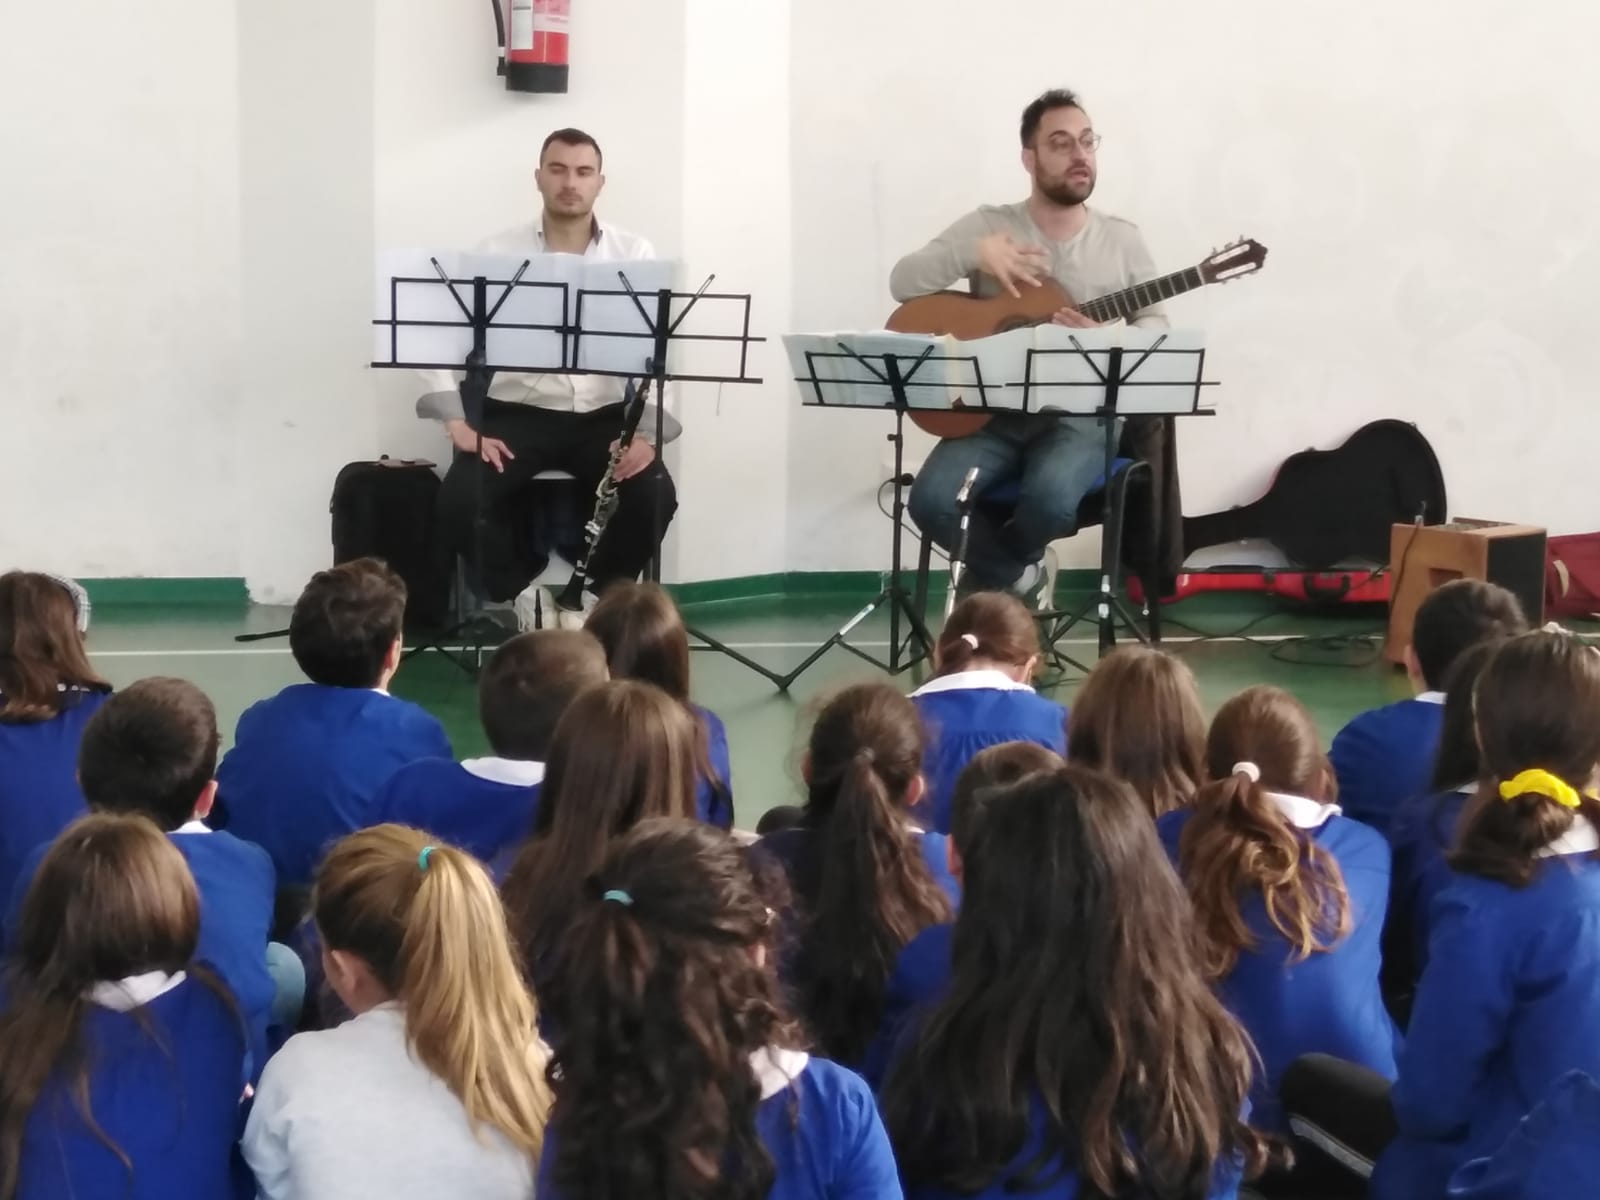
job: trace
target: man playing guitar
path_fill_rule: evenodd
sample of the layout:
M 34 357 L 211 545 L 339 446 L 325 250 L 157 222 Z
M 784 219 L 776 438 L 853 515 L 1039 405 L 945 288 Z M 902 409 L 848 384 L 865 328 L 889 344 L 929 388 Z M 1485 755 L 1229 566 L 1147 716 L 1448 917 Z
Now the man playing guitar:
M 1013 295 L 1051 276 L 1076 298 L 1103 295 L 1155 277 L 1154 263 L 1136 226 L 1086 205 L 1096 183 L 1098 136 L 1074 92 L 1052 89 L 1027 106 L 1021 120 L 1022 163 L 1033 180 L 1030 197 L 1021 203 L 983 207 L 961 218 L 923 248 L 902 258 L 891 272 L 890 289 L 897 302 L 942 290 L 967 276 L 975 296 Z M 1051 605 L 1056 566 L 1049 542 L 1076 532 L 1078 507 L 1103 474 L 1104 431 L 1099 421 L 1062 419 L 1046 415 L 996 415 L 970 436 L 940 441 L 918 472 L 908 502 L 913 521 L 947 552 L 953 548 L 960 528 L 957 495 L 970 468 L 979 468 L 978 493 L 1002 481 L 1017 480 L 1021 493 L 1010 519 L 997 525 L 975 509 L 969 523 L 965 582 L 975 589 L 1011 590 L 1042 610 Z M 1141 327 L 1168 325 L 1159 304 L 1136 311 L 1130 322 Z M 1056 312 L 1054 322 L 1079 328 L 1096 324 L 1074 308 Z

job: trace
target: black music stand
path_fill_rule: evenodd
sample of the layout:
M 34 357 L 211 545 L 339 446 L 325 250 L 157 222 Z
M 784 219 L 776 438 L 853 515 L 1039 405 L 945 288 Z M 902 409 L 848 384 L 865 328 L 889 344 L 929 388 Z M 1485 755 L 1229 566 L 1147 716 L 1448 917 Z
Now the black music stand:
M 1021 388 L 1022 412 L 1064 419 L 1097 419 L 1104 430 L 1103 485 L 1108 505 L 1112 503 L 1113 472 L 1120 433 L 1118 418 L 1130 415 L 1200 415 L 1201 387 L 1216 385 L 1203 379 L 1204 347 L 1166 347 L 1170 334 L 1159 333 L 1149 347 L 1125 348 L 1119 344 L 1085 348 L 1078 333 L 1068 333 L 1069 348 L 1028 348 L 1022 381 L 1007 386 Z M 1074 609 L 1052 609 L 1037 614 L 1044 631 L 1043 642 L 1058 667 L 1069 665 L 1086 674 L 1090 668 L 1060 651 L 1059 642 L 1077 624 L 1093 615 L 1098 625 L 1098 650 L 1101 657 L 1115 644 L 1117 625 L 1122 623 L 1142 644 L 1151 641 L 1124 598 L 1112 588 L 1121 546 L 1103 536 L 1100 567 L 1095 588 L 1087 600 Z M 1101 402 L 1092 408 L 1064 411 L 1033 404 L 1035 392 L 1056 388 L 1103 393 Z M 1086 368 L 1078 379 L 1045 381 L 1036 378 L 1036 366 L 1065 356 Z M 1122 389 L 1167 388 L 1167 394 L 1154 403 L 1135 403 L 1131 410 L 1122 406 Z M 1159 596 L 1146 596 L 1145 605 L 1159 604 Z M 1170 367 L 1171 378 L 1162 378 L 1162 367 Z M 1141 378 L 1139 373 L 1148 363 L 1152 365 Z
M 796 376 L 805 404 L 828 408 L 892 408 L 895 417 L 894 430 L 886 439 L 894 446 L 891 564 L 883 589 L 790 672 L 774 680 L 784 692 L 831 648 L 838 646 L 894 676 L 931 657 L 933 643 L 922 614 L 902 582 L 902 539 L 904 519 L 904 422 L 911 405 L 910 389 L 949 389 L 949 379 L 916 378 L 932 363 L 968 363 L 972 378 L 957 385 L 965 391 L 975 390 L 979 407 L 988 408 L 988 392 L 977 357 L 935 353 L 939 345 L 933 341 L 913 353 L 902 354 L 871 349 L 879 334 L 859 338 L 860 350 L 836 339 L 834 351 L 801 350 L 806 370 Z M 884 604 L 890 605 L 890 661 L 883 662 L 845 640 L 857 626 Z M 818 374 L 818 363 L 837 363 L 844 369 Z M 903 615 L 908 625 L 907 645 L 903 648 L 899 624 Z
M 748 375 L 749 346 L 767 339 L 750 334 L 751 296 L 747 293 L 713 293 L 708 290 L 716 275 L 708 275 L 698 290 L 692 293 L 661 289 L 641 292 L 635 289 L 625 267 L 617 271 L 621 288 L 579 288 L 573 358 L 576 363 L 585 337 L 590 340 L 616 338 L 649 339 L 650 348 L 643 373 L 651 380 L 656 403 L 655 442 L 658 455 L 662 450 L 666 384 L 670 383 L 760 383 L 763 379 Z M 703 348 L 736 343 L 738 350 L 737 373 L 669 371 L 668 364 L 675 350 L 699 345 Z M 739 333 L 709 333 L 681 332 L 690 313 L 703 301 L 738 305 Z M 782 687 L 782 676 L 688 623 L 692 650 L 720 653 Z M 584 319 L 584 306 L 608 299 L 625 298 L 644 326 L 608 328 L 604 322 Z M 661 577 L 661 550 L 665 523 L 658 476 L 653 497 L 655 548 L 649 568 L 649 578 L 657 582 Z M 683 305 L 674 313 L 674 304 L 681 301 Z

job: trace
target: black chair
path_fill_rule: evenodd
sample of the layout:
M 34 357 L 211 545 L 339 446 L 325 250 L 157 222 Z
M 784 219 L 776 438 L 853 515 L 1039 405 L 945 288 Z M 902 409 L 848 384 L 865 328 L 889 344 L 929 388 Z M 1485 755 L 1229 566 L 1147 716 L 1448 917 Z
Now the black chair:
M 1157 599 L 1161 593 L 1159 550 L 1160 523 L 1152 500 L 1152 466 L 1142 459 L 1114 458 L 1109 487 L 1103 475 L 1078 508 L 1078 527 L 1104 526 L 1100 571 L 1104 592 L 1120 597 L 1126 564 L 1125 541 L 1131 508 L 1146 540 L 1137 561 L 1144 597 L 1145 636 L 1152 643 L 1160 642 L 1160 613 Z M 1098 628 L 1098 648 L 1102 656 L 1115 644 L 1118 616 L 1097 587 L 1095 596 L 1076 610 L 1050 608 L 1037 616 L 1044 628 L 1043 641 L 1056 659 L 1084 670 L 1088 669 L 1053 648 L 1075 624 L 1093 614 Z M 1018 480 L 1001 480 L 977 496 L 976 505 L 993 522 L 1003 523 L 1015 509 L 1019 493 Z M 921 533 L 913 603 L 926 620 L 931 571 L 932 542 Z

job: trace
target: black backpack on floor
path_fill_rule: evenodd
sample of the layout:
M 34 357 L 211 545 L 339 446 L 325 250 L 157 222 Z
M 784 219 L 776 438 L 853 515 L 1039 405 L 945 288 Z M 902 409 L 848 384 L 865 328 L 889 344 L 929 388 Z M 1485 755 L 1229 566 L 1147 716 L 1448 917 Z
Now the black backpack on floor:
M 330 506 L 334 564 L 368 556 L 383 560 L 405 581 L 408 593 L 405 621 L 407 630 L 433 630 L 446 625 L 450 610 L 451 566 L 436 537 L 436 505 L 440 482 L 433 463 L 423 460 L 396 460 L 382 455 L 379 460 L 348 463 L 336 475 Z

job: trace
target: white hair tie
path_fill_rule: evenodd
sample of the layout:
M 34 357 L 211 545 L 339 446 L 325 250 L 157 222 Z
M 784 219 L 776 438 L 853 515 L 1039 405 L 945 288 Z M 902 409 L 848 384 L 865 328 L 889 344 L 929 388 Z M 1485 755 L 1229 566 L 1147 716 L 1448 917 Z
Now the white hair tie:
M 975 651 L 979 648 L 979 640 L 975 635 L 969 632 L 961 635 L 961 640 L 968 644 L 971 649 Z
M 1261 771 L 1258 765 L 1247 760 L 1235 763 L 1230 774 L 1246 776 L 1253 783 L 1259 783 L 1261 779 Z

